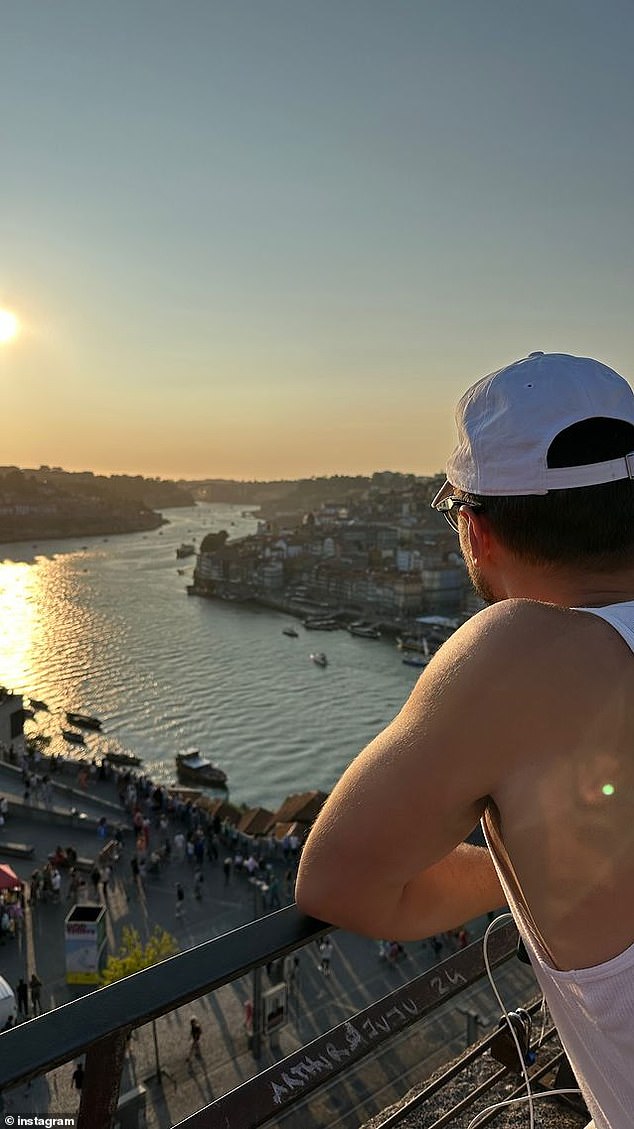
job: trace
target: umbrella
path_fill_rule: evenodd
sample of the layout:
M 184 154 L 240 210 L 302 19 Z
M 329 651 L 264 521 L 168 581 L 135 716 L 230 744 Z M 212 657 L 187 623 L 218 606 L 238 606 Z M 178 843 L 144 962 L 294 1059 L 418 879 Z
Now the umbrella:
M 0 890 L 20 888 L 23 884 L 18 876 L 8 864 L 0 864 Z

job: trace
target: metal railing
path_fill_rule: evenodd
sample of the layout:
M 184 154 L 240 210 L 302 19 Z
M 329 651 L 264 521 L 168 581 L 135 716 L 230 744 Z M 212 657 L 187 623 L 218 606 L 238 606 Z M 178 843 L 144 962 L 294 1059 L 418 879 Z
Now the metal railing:
M 126 1041 L 132 1030 L 296 950 L 332 930 L 330 925 L 305 917 L 292 905 L 62 1006 L 3 1034 L 0 1058 L 0 1090 L 25 1082 L 86 1053 L 86 1065 L 78 1122 L 79 1129 L 110 1129 L 115 1121 Z M 368 1056 L 408 1027 L 458 995 L 485 974 L 481 942 L 475 942 L 355 1015 L 180 1123 L 183 1129 L 255 1129 Z M 490 938 L 489 955 L 493 967 L 514 956 L 517 935 L 513 924 L 500 927 Z

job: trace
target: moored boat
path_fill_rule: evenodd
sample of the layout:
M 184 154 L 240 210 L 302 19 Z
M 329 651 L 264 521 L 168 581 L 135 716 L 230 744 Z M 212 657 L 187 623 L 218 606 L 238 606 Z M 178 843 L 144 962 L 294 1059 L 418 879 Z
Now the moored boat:
M 190 749 L 176 755 L 177 774 L 181 781 L 194 783 L 203 787 L 225 787 L 227 779 L 226 773 L 200 754 L 199 749 Z
M 196 551 L 194 543 L 182 543 L 176 550 L 176 555 L 177 559 L 183 559 L 188 557 L 194 555 Z
M 85 741 L 84 735 L 81 733 L 73 730 L 61 729 L 62 736 L 67 742 L 84 745 Z
M 322 652 L 315 652 L 310 654 L 310 658 L 312 662 L 321 667 L 326 667 L 328 663 L 327 656 Z
M 362 638 L 375 639 L 381 639 L 381 634 L 378 628 L 372 625 L 358 624 L 349 624 L 349 631 L 351 635 Z
M 403 664 L 417 668 L 424 668 L 429 664 L 430 658 L 423 655 L 416 655 L 412 654 L 402 659 Z
M 102 721 L 97 717 L 76 712 L 71 711 L 67 711 L 65 716 L 69 724 L 93 730 L 100 730 L 102 727 Z
M 117 751 L 115 752 L 109 752 L 104 755 L 103 759 L 108 761 L 112 764 L 116 765 L 131 766 L 137 766 L 142 763 L 142 759 L 137 755 L 124 751 Z

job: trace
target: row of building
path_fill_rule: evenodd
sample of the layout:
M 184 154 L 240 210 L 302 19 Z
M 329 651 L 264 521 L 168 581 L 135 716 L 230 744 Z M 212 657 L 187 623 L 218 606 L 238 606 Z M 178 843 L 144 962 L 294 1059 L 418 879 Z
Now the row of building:
M 439 515 L 429 509 L 429 498 L 436 480 L 425 479 L 419 493 L 408 483 L 407 488 L 369 491 L 369 496 L 349 506 L 323 504 L 319 509 L 304 515 L 279 515 L 260 521 L 255 534 L 219 546 L 216 536 L 202 541 L 195 568 L 192 593 L 241 599 L 257 596 L 279 597 L 379 619 L 406 620 L 422 614 L 458 615 L 476 610 L 468 577 L 453 534 Z

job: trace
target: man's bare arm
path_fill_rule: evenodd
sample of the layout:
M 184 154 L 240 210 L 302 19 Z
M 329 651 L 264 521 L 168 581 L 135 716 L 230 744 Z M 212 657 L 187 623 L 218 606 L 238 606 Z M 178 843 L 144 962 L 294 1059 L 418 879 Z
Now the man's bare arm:
M 518 698 L 523 692 L 517 668 L 517 622 L 509 645 L 505 621 L 514 610 L 498 606 L 482 613 L 458 632 L 430 663 L 400 714 L 351 764 L 333 791 L 311 833 L 303 853 L 296 891 L 298 903 L 306 912 L 366 935 L 399 939 L 419 937 L 447 929 L 504 904 L 504 898 L 488 852 L 463 844 L 475 826 L 514 754 L 509 736 L 517 730 Z
M 363 907 L 358 896 L 331 903 L 332 908 L 327 920 L 335 920 L 339 926 L 377 938 L 403 941 L 424 938 L 456 928 L 472 919 L 504 906 L 505 898 L 487 848 L 464 843 L 439 862 L 411 879 L 402 889 L 391 905 L 387 901 L 379 907 L 371 896 Z M 303 856 L 296 892 L 297 902 L 304 911 L 322 917 L 327 905 L 328 892 L 319 893 L 311 878 L 311 850 Z

